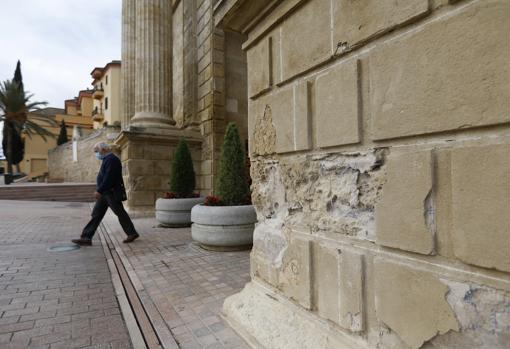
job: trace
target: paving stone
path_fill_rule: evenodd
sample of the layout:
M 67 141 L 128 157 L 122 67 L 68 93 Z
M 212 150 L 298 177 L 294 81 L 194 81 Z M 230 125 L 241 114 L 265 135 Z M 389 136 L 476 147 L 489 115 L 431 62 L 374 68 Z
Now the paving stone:
M 221 321 L 220 314 L 224 300 L 227 296 L 239 292 L 250 279 L 249 272 L 249 251 L 223 253 L 203 250 L 192 242 L 190 228 L 174 229 L 157 228 L 156 220 L 149 218 L 137 218 L 132 221 L 143 236 L 133 244 L 118 244 L 143 288 L 182 348 L 203 348 L 207 346 L 222 348 L 248 348 L 246 343 Z M 124 235 L 118 222 L 113 216 L 108 214 L 106 220 L 110 236 L 116 241 L 123 239 Z
M 118 303 L 115 298 L 106 259 L 99 241 L 94 241 L 94 246 L 69 252 L 48 252 L 48 247 L 66 242 L 77 236 L 90 216 L 90 210 L 87 204 L 70 207 L 64 203 L 0 201 L 0 210 L 2 214 L 2 224 L 0 228 L 0 312 L 4 313 L 0 320 L 0 349 L 52 348 L 64 348 L 68 349 L 85 347 L 130 349 L 131 345 L 126 328 L 121 318 L 102 332 L 94 332 L 90 324 L 96 318 L 106 318 L 105 322 L 112 321 L 112 317 L 120 314 Z M 113 330 L 110 336 L 109 329 Z

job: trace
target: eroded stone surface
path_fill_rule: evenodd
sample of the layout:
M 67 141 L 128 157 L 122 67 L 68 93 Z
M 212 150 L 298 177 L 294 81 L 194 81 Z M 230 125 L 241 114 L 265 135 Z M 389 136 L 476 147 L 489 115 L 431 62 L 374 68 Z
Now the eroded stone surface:
M 310 309 L 312 305 L 311 300 L 311 242 L 308 240 L 294 238 L 288 246 L 283 256 L 282 265 L 278 281 L 278 288 L 288 297 L 296 301 L 305 308 Z
M 451 330 L 458 331 L 459 327 L 456 317 L 446 299 L 449 288 L 437 278 L 429 273 L 410 268 L 405 265 L 387 261 L 377 257 L 374 261 L 375 273 L 375 298 L 377 317 L 394 331 L 412 348 L 416 349 L 421 347 L 424 342 L 429 340 L 439 334 L 444 334 Z
M 233 325 L 235 329 L 242 330 L 244 335 L 248 336 L 252 339 L 256 338 L 258 344 L 265 348 L 284 349 L 292 348 L 301 349 L 319 348 L 324 349 L 336 349 L 340 348 L 353 349 L 365 349 L 369 348 L 359 339 L 352 338 L 329 331 L 320 323 L 306 316 L 292 305 L 284 304 L 272 295 L 249 283 L 242 292 L 226 299 L 223 307 L 223 311 L 228 321 Z
M 433 172 L 432 153 L 428 151 L 417 153 L 408 153 L 389 156 L 387 166 L 387 181 L 383 188 L 382 197 L 376 208 L 376 215 L 377 243 L 382 245 L 425 254 L 431 254 L 434 250 L 434 238 L 435 228 L 433 212 L 432 192 L 433 188 Z
M 464 348 L 481 348 L 502 349 L 507 348 L 510 341 L 510 295 L 506 292 L 472 283 L 463 283 L 442 279 L 440 280 L 448 286 L 450 290 L 446 298 L 451 307 L 454 311 L 458 320 L 462 332 L 455 332 L 451 331 L 444 335 L 434 338 L 431 342 L 435 348 L 444 349 L 455 347 Z
M 263 114 L 258 115 L 255 124 L 253 138 L 253 146 L 252 150 L 253 154 L 258 155 L 267 155 L 271 154 L 275 152 L 276 144 L 276 133 L 272 118 L 272 112 L 270 106 L 266 106 Z
M 314 232 L 323 231 L 347 235 L 366 240 L 375 240 L 374 207 L 379 197 L 384 178 L 384 172 L 381 168 L 384 159 L 383 150 L 358 153 L 329 154 L 302 156 L 297 156 L 291 159 L 269 160 L 259 160 L 252 164 L 251 173 L 253 180 L 252 200 L 259 215 L 259 226 L 277 229 L 284 224 L 291 226 L 298 226 Z

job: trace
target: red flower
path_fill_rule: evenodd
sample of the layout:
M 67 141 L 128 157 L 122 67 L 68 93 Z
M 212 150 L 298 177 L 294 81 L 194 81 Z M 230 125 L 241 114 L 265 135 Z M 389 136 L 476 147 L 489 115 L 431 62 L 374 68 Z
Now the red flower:
M 207 196 L 204 202 L 204 205 L 209 206 L 222 206 L 221 200 L 216 196 L 209 195 L 211 196 Z

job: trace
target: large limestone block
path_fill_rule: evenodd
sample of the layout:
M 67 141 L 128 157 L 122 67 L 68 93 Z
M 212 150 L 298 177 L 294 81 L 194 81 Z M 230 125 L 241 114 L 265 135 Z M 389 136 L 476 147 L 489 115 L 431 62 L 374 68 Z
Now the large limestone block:
M 284 22 L 281 27 L 281 58 L 282 64 L 281 68 L 282 80 L 286 80 L 298 74 L 303 72 L 324 61 L 331 56 L 331 22 L 330 18 L 331 8 L 330 0 L 313 0 L 308 2 L 293 15 Z
M 309 87 L 309 83 L 305 82 L 300 82 L 261 99 L 256 102 L 257 108 L 252 107 L 249 111 L 257 114 L 249 117 L 255 117 L 255 126 L 252 134 L 255 142 L 263 142 L 263 144 L 255 144 L 252 150 L 258 154 L 262 155 L 271 153 L 273 150 L 279 153 L 283 153 L 310 149 L 311 145 L 310 128 Z M 272 137 L 274 132 L 276 138 Z M 251 102 L 252 106 L 256 103 Z
M 504 271 L 510 271 L 510 216 L 509 212 L 510 204 L 510 145 L 492 145 L 483 147 L 454 149 L 451 156 L 453 241 L 455 255 L 460 259 L 468 263 L 489 268 L 494 268 Z
M 376 206 L 375 214 L 376 218 L 376 242 L 381 245 L 424 254 L 430 254 L 434 252 L 434 219 L 432 207 L 433 165 L 432 154 L 429 150 L 417 153 L 408 153 L 396 155 L 390 155 L 387 164 L 387 181 L 384 185 L 380 201 Z
M 377 258 L 374 260 L 375 286 L 375 300 L 377 317 L 399 335 L 401 339 L 414 349 L 420 348 L 422 344 L 439 334 L 443 334 L 451 330 L 458 331 L 459 327 L 455 315 L 445 298 L 450 289 L 429 273 L 409 268 L 404 265 Z
M 345 42 L 350 46 L 352 46 L 382 32 L 387 31 L 402 23 L 407 22 L 417 17 L 427 14 L 429 10 L 428 0 L 409 0 L 405 1 L 383 0 L 344 0 L 342 1 L 332 1 L 333 7 L 333 24 L 334 28 L 333 37 L 334 43 Z
M 346 249 L 341 249 L 339 257 L 339 325 L 353 332 L 358 332 L 364 330 L 364 320 L 363 315 L 364 309 L 363 298 L 364 276 L 364 259 L 363 255 L 357 252 Z
M 269 97 L 267 102 L 271 110 L 272 120 L 275 128 L 276 136 L 276 141 L 275 148 L 276 152 L 280 153 L 292 151 L 294 150 L 294 124 L 293 115 L 294 95 L 293 88 L 287 88 Z
M 324 147 L 356 143 L 360 141 L 359 130 L 358 75 L 357 60 L 351 60 L 333 68 L 324 75 L 318 77 L 316 83 L 317 137 L 317 146 Z
M 425 25 L 421 29 L 382 44 L 369 56 L 370 101 L 373 135 L 375 139 L 384 139 L 509 122 L 510 118 L 510 74 L 508 58 L 510 54 L 510 47 L 505 39 L 510 30 L 510 2 L 506 0 L 473 1 L 460 10 L 451 13 Z
M 316 281 L 317 295 L 316 303 L 319 316 L 330 320 L 338 324 L 339 317 L 338 302 L 339 304 L 338 287 L 339 285 L 338 250 L 319 245 L 316 249 L 317 255 L 317 265 L 315 281 Z
M 278 288 L 289 298 L 297 302 L 306 309 L 311 309 L 311 241 L 298 238 L 294 238 L 289 245 L 283 256 L 281 269 L 278 280 Z
M 247 52 L 248 80 L 248 89 L 249 87 L 248 95 L 252 97 L 269 89 L 272 83 L 272 37 L 270 36 L 262 40 Z

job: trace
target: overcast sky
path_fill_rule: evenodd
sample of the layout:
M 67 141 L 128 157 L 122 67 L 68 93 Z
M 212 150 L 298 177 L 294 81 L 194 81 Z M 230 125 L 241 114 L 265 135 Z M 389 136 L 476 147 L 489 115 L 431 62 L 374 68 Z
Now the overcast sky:
M 0 0 L 0 22 L 2 30 L 0 37 L 0 80 L 12 79 L 17 59 L 21 60 L 25 89 L 34 94 L 34 101 L 47 101 L 51 107 L 64 107 L 64 100 L 76 96 L 79 90 L 92 87 L 90 73 L 95 66 L 103 66 L 111 60 L 121 59 L 121 0 Z
M 46 101 L 50 107 L 64 108 L 64 99 L 74 98 L 81 89 L 91 88 L 90 72 L 97 66 L 103 66 L 112 60 L 119 60 L 121 56 L 121 0 L 0 0 L 0 23 L 2 31 L 0 38 L 0 81 L 12 79 L 17 60 L 21 60 L 24 85 L 26 90 L 34 94 L 33 101 Z M 3 157 L 0 132 L 0 158 Z M 0 130 L 3 126 L 0 122 Z

